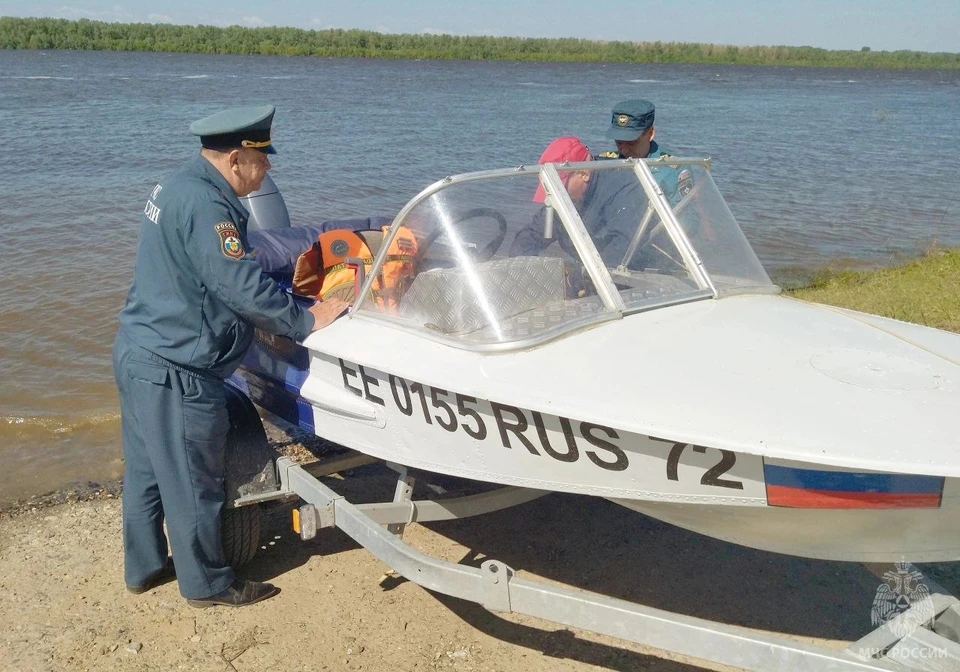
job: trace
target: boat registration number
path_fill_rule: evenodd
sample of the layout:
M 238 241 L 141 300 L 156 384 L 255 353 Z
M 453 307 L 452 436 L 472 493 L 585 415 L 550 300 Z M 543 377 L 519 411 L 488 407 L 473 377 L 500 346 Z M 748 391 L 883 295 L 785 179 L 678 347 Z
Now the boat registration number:
M 415 434 L 410 436 L 410 442 L 422 442 L 421 430 L 445 434 L 446 458 L 455 453 L 460 468 L 487 473 L 513 473 L 518 462 L 537 464 L 536 472 L 544 482 L 571 482 L 585 489 L 596 488 L 645 493 L 651 497 L 697 501 L 735 498 L 740 504 L 765 504 L 763 461 L 759 456 L 667 440 L 628 432 L 609 426 L 523 408 L 435 387 L 340 360 L 339 366 L 344 388 L 384 409 L 388 425 L 409 427 Z

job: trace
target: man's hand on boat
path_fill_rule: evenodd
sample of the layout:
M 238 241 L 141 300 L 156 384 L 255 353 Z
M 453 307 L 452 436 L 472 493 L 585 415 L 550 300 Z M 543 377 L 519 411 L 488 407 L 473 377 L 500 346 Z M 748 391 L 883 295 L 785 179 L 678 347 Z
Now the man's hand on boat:
M 337 298 L 331 298 L 326 300 L 316 302 L 308 308 L 309 312 L 313 315 L 315 322 L 313 328 L 314 331 L 321 329 L 329 325 L 336 319 L 347 312 L 350 305 L 349 303 Z

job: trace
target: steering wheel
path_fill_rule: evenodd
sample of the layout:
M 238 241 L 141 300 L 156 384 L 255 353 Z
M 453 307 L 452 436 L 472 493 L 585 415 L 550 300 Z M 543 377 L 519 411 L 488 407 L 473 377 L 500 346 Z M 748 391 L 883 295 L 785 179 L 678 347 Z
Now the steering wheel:
M 469 220 L 481 217 L 491 218 L 497 221 L 499 228 L 498 233 L 491 242 L 482 248 L 469 249 L 468 252 L 475 262 L 483 262 L 492 258 L 501 246 L 506 236 L 508 227 L 506 218 L 497 210 L 487 207 L 478 207 L 467 211 L 451 222 L 450 226 L 457 226 Z M 446 228 L 438 226 L 419 243 L 416 258 L 416 265 L 419 266 L 427 251 L 440 235 L 445 232 Z
M 658 214 L 656 224 L 644 233 L 637 247 L 638 251 L 645 248 L 652 248 L 667 260 L 671 262 L 682 270 L 687 270 L 685 264 L 677 260 L 673 256 L 657 245 L 653 243 L 654 238 L 666 229 Z M 702 182 L 698 182 L 689 192 L 685 194 L 677 204 L 673 208 L 673 212 L 678 216 L 693 200 L 700 190 Z
M 661 257 L 670 262 L 677 267 L 685 271 L 687 270 L 683 262 L 676 259 L 668 252 L 658 245 L 653 242 L 660 233 L 667 231 L 663 222 L 658 215 L 656 224 L 648 229 L 643 235 L 636 249 L 635 257 L 642 250 L 657 252 L 657 257 Z

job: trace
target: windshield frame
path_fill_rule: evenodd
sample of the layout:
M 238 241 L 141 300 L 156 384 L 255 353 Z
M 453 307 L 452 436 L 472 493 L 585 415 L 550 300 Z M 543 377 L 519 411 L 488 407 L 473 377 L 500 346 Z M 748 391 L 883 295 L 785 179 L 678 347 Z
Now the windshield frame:
M 701 166 L 709 173 L 711 166 L 710 158 L 670 157 L 651 159 L 631 159 L 571 162 L 486 170 L 447 176 L 427 186 L 406 204 L 396 215 L 356 297 L 349 316 L 390 323 L 394 327 L 462 349 L 477 351 L 510 351 L 527 348 L 599 323 L 615 320 L 635 313 L 712 298 L 719 298 L 720 294 L 702 260 L 681 226 L 666 195 L 651 171 L 651 166 Z M 388 314 L 363 309 L 370 300 L 374 281 L 387 256 L 389 248 L 407 217 L 422 203 L 438 192 L 453 185 L 535 172 L 546 194 L 544 204 L 554 210 L 572 241 L 605 309 L 591 318 L 564 324 L 524 339 L 493 343 L 479 343 L 447 337 L 443 334 L 415 328 Z M 605 265 L 559 175 L 558 166 L 565 170 L 609 170 L 631 168 L 649 199 L 649 203 L 675 245 L 699 289 L 686 294 L 641 306 L 627 306 L 619 293 L 611 273 Z M 754 288 L 747 293 L 764 294 L 779 293 L 780 289 L 771 283 L 770 287 Z
M 709 290 L 714 298 L 718 298 L 718 293 L 705 268 L 701 259 L 693 247 L 678 221 L 673 211 L 662 188 L 653 175 L 646 161 L 634 160 L 634 170 L 664 225 L 677 247 L 700 289 Z M 703 160 L 699 163 L 709 170 L 708 160 Z M 674 164 L 657 159 L 661 163 Z

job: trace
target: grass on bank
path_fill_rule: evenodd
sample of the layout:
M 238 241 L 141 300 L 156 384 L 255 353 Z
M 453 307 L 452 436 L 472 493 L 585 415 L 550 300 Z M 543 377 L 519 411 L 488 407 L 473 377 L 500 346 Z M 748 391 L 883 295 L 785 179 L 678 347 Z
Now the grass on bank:
M 810 285 L 785 292 L 789 296 L 813 302 L 828 304 L 956 332 L 960 332 L 960 249 L 947 249 L 933 248 L 922 257 L 899 266 L 871 271 L 822 272 L 815 276 Z

